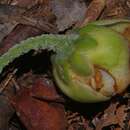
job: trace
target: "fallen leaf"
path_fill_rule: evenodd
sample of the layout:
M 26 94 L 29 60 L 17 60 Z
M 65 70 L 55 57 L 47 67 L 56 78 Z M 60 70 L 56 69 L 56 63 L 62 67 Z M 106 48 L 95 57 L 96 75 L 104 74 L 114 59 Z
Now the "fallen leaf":
M 0 95 L 0 130 L 8 130 L 9 125 L 9 121 L 14 113 L 15 112 L 11 105 L 10 104 L 8 98 L 5 96 Z
M 17 112 L 17 114 L 21 120 L 28 130 L 65 130 L 66 128 L 66 122 L 64 108 L 62 104 L 56 103 L 53 101 L 54 102 L 49 102 L 42 100 L 42 101 L 32 97 L 32 93 L 37 95 L 38 94 L 36 93 L 41 94 L 43 93 L 37 91 L 42 91 L 44 94 L 43 90 L 45 90 L 47 93 L 46 97 L 47 96 L 51 94 L 51 92 L 47 92 L 47 91 L 51 91 L 52 90 L 47 90 L 45 87 L 49 88 L 47 87 L 49 86 L 45 86 L 44 80 L 38 80 L 36 84 L 31 88 L 20 90 L 14 98 L 13 97 L 12 103 L 15 108 Z M 52 92 L 52 97 L 53 95 L 56 92 Z M 35 90 L 35 91 L 33 90 L 34 88 Z
M 81 26 L 85 26 L 88 22 L 95 21 L 96 19 L 100 17 L 100 15 L 105 7 L 105 0 L 92 0 L 92 1 L 88 7 L 86 11 L 85 17 L 82 23 L 81 22 Z
M 13 31 L 4 38 L 0 44 L 0 54 L 2 54 L 8 51 L 8 49 L 10 49 L 13 45 L 17 44 L 21 41 L 24 40 L 29 37 L 37 35 L 43 33 L 42 31 L 31 26 L 28 26 L 20 24 L 19 25 L 15 27 Z
M 124 123 L 125 119 L 126 121 L 127 113 L 126 112 L 128 108 L 127 107 L 126 105 L 121 105 L 121 106 L 117 108 L 116 112 L 116 116 L 118 121 L 118 125 L 119 124 L 121 128 L 123 128 L 125 124 Z
M 57 19 L 56 22 L 57 26 L 59 30 L 59 31 L 63 31 L 68 28 L 69 28 L 73 25 L 74 25 L 83 20 L 84 16 L 85 16 L 86 8 L 85 2 L 82 0 L 78 1 L 80 0 L 61 0 L 63 1 L 57 0 L 53 0 L 51 3 L 53 13 L 55 14 Z
M 102 114 L 101 118 L 99 118 L 96 116 L 93 120 L 92 122 L 96 122 L 95 123 L 96 130 L 100 130 L 104 127 L 114 124 L 118 124 L 118 121 L 115 115 L 115 112 L 118 104 L 117 103 L 113 104 L 114 103 L 110 104 L 110 106 L 105 110 L 103 116 Z
M 0 43 L 2 39 L 12 31 L 17 24 L 18 23 L 14 24 L 16 23 L 12 23 L 6 22 L 8 23 L 1 23 L 0 26 Z
M 93 130 L 93 128 L 89 126 L 89 121 L 84 118 L 80 113 L 76 112 L 67 111 L 66 114 L 68 125 L 67 130 L 77 130 L 81 129 L 86 130 Z
M 102 14 L 100 18 L 103 19 L 119 18 L 125 18 L 130 16 L 130 12 L 129 14 L 130 10 L 129 2 L 130 4 L 129 0 L 107 0 L 106 3 L 106 8 L 105 8 L 103 13 Z
M 55 87 L 54 86 L 51 81 L 47 80 L 49 79 L 43 78 L 45 79 L 40 80 L 42 79 L 37 80 L 32 90 L 31 95 L 31 96 L 35 98 L 43 101 L 54 102 L 64 102 L 64 99 L 61 97 L 59 95 L 56 91 Z
M 55 27 L 56 26 L 46 20 L 48 18 L 43 17 L 45 18 L 41 17 L 43 16 L 39 17 L 37 15 L 33 16 L 34 14 L 32 15 L 30 15 L 29 11 L 26 10 L 22 8 L 16 6 L 6 5 L 0 5 L 0 18 L 2 23 L 9 22 L 14 22 L 18 24 L 21 24 L 33 26 L 37 28 L 46 32 L 56 33 L 57 32 L 57 28 Z M 35 9 L 35 15 L 37 11 L 39 11 L 34 8 Z
M 35 5 L 40 4 L 46 4 L 46 3 L 50 1 L 48 0 L 11 0 L 10 4 L 12 5 L 16 5 L 20 7 L 30 8 Z
M 0 4 L 10 4 L 11 0 L 0 0 Z
M 0 4 L 0 18 L 2 23 L 7 22 L 14 22 L 10 20 L 12 19 L 9 18 L 14 17 L 24 14 L 22 13 L 25 13 L 26 10 L 23 8 L 22 8 L 15 6 L 8 5 Z
M 36 1 L 37 0 L 12 0 L 10 4 L 12 5 L 16 5 L 20 7 L 30 8 L 36 4 L 37 4 Z
M 122 130 L 122 128 L 116 128 L 113 130 Z

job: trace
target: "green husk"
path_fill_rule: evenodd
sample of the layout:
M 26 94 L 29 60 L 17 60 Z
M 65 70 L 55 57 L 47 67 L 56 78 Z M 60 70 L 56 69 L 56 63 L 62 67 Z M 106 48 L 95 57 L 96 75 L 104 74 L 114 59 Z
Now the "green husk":
M 114 95 L 123 92 L 130 82 L 129 75 L 130 75 L 129 62 L 129 54 L 128 43 L 127 41 L 122 35 L 111 29 L 106 27 L 93 24 L 88 24 L 88 25 L 84 27 L 79 29 L 79 34 L 80 34 L 79 38 L 75 41 L 74 48 L 73 52 L 65 58 L 63 59 L 55 60 L 53 67 L 55 80 L 60 88 L 66 95 L 75 100 L 81 102 L 95 102 L 104 101 L 109 99 Z M 95 69 L 96 67 L 106 71 L 113 79 L 117 83 L 111 87 L 106 87 L 109 85 L 101 85 L 101 89 L 97 91 L 97 90 L 92 88 L 92 82 L 91 84 L 89 78 L 94 78 L 95 73 Z M 113 89 L 114 90 L 110 92 L 109 89 Z M 103 81 L 106 82 L 107 78 Z M 112 87 L 116 86 L 116 89 Z

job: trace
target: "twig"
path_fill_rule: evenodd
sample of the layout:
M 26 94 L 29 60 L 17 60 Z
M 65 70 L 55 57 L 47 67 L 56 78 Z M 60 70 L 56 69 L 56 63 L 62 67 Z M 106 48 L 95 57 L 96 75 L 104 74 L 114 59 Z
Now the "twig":
M 16 69 L 11 73 L 9 74 L 7 79 L 3 85 L 1 83 L 0 87 L 1 85 L 0 89 L 0 93 L 2 93 L 5 89 L 13 77 L 14 75 L 17 71 L 17 69 Z
M 20 87 L 14 78 L 11 79 L 11 80 L 14 85 L 14 86 L 16 90 L 16 91 L 20 90 Z

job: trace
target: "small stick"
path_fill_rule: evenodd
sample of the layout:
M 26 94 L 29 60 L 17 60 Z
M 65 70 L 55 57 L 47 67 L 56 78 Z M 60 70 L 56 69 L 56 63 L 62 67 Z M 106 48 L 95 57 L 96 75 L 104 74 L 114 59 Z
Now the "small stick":
M 1 94 L 5 89 L 13 77 L 14 75 L 17 71 L 17 70 L 16 68 L 13 72 L 8 75 L 8 78 L 5 82 L 3 86 L 1 83 L 0 92 Z
M 14 78 L 11 79 L 11 80 L 14 85 L 14 86 L 16 90 L 16 91 L 20 90 L 20 87 Z

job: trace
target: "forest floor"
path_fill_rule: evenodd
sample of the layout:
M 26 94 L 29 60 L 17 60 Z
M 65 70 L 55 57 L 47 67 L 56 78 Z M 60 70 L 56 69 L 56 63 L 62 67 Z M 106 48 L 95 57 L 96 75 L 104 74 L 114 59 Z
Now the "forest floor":
M 130 130 L 130 91 L 129 87 L 122 95 L 117 95 L 109 101 L 101 103 L 87 104 L 89 103 L 84 104 L 75 102 L 68 98 L 55 88 L 55 84 L 53 81 L 51 73 L 50 52 L 44 51 L 36 53 L 32 51 L 20 57 L 15 60 L 10 64 L 6 67 L 0 78 L 0 130 L 46 130 Z M 107 0 L 104 4 L 103 0 L 0 0 L 0 55 L 5 53 L 13 46 L 21 41 L 31 37 L 37 36 L 43 34 L 65 34 L 69 32 L 74 28 L 82 25 L 86 25 L 88 22 L 100 19 L 125 18 L 130 18 L 130 0 Z M 31 94 L 38 95 L 42 95 L 45 99 L 41 101 L 32 98 Z M 47 86 L 51 86 L 51 91 Z M 59 99 L 56 99 L 57 95 L 59 96 Z M 37 116 L 33 114 L 37 112 Z M 49 128 L 46 126 L 52 126 Z

